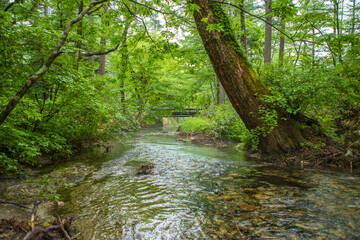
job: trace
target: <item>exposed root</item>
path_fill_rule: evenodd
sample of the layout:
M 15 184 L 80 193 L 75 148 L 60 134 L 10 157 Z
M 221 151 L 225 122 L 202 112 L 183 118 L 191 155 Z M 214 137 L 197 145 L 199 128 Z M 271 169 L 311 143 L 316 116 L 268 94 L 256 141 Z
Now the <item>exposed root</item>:
M 356 148 L 350 148 L 352 147 L 344 148 L 340 147 L 333 144 L 329 144 L 326 146 L 322 146 L 320 147 L 316 145 L 310 148 L 304 148 L 300 150 L 289 153 L 281 158 L 287 165 L 316 166 L 325 166 L 345 168 L 352 170 L 360 168 L 360 150 Z

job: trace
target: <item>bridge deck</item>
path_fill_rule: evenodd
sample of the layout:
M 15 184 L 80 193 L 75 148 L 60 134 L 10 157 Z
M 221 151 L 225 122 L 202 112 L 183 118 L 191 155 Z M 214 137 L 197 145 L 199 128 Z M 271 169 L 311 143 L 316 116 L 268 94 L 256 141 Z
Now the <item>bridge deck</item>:
M 200 112 L 201 110 L 202 109 L 192 108 L 185 108 L 184 111 L 181 111 L 177 109 L 163 108 L 159 109 L 151 109 L 154 111 L 160 111 L 165 112 L 167 113 L 162 116 L 165 117 L 190 117 L 194 116 Z M 168 113 L 172 112 L 171 113 L 171 114 Z

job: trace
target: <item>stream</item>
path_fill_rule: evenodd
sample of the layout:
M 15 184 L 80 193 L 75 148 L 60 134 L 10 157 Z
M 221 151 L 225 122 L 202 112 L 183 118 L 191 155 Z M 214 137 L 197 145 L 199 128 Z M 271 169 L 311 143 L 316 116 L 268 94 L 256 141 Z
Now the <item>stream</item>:
M 296 168 L 279 168 L 257 161 L 246 159 L 245 155 L 236 151 L 232 147 L 224 148 L 217 148 L 210 146 L 197 146 L 188 141 L 179 141 L 179 136 L 169 133 L 164 133 L 162 129 L 150 129 L 141 131 L 131 138 L 125 141 L 126 147 L 116 144 L 109 153 L 95 151 L 84 154 L 76 161 L 86 161 L 95 167 L 95 171 L 76 184 L 59 190 L 60 199 L 65 202 L 64 208 L 51 210 L 62 216 L 76 216 L 73 227 L 77 232 L 75 239 L 189 239 L 240 239 L 240 233 L 247 239 L 360 239 L 360 176 L 348 173 Z M 155 166 L 151 175 L 136 175 L 137 169 L 144 164 L 151 164 Z

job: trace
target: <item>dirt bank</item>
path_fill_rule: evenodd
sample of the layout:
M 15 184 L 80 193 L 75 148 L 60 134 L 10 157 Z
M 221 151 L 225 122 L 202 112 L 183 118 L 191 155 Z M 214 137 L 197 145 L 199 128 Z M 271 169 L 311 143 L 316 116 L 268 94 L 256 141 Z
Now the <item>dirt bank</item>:
M 225 147 L 227 146 L 232 142 L 219 139 L 217 139 L 211 136 L 206 134 L 202 134 L 194 131 L 188 132 L 183 132 L 181 131 L 177 133 L 181 137 L 180 141 L 189 141 L 194 144 L 199 145 L 209 145 L 217 147 Z

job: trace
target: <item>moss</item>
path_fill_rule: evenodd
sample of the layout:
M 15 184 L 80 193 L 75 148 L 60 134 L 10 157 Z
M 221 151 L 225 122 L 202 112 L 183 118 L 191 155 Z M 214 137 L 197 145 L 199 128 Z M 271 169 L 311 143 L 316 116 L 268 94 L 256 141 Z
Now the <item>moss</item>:
M 221 3 L 214 2 L 210 2 L 209 5 L 213 12 L 216 17 L 216 23 L 220 23 L 224 30 L 223 35 L 223 37 L 227 39 L 229 41 L 232 48 L 243 57 L 244 57 L 243 52 L 243 50 L 238 43 L 235 37 L 235 35 L 232 29 L 230 21 L 224 9 L 223 8 Z

